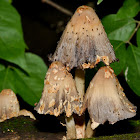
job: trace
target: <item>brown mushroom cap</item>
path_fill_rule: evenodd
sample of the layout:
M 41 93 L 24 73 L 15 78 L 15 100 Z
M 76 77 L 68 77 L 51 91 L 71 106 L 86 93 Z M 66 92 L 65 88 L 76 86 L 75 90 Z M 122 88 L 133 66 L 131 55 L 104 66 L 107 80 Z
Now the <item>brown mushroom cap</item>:
M 19 112 L 20 106 L 19 108 L 19 103 L 15 94 L 11 89 L 5 89 L 1 91 L 0 96 L 0 122 L 5 121 L 3 120 L 9 119 L 13 117 L 17 117 Z
M 91 67 L 92 69 L 98 62 L 102 61 L 106 64 L 108 65 L 112 62 L 116 60 L 115 54 L 113 48 L 108 39 L 102 24 L 95 12 L 91 7 L 85 6 L 80 6 L 76 11 L 67 25 L 65 30 L 59 42 L 56 50 L 54 54 L 50 59 L 52 61 L 60 61 L 71 69 L 74 67 L 87 68 Z
M 80 102 L 78 93 L 76 89 L 75 83 L 71 74 L 69 73 L 61 62 L 53 62 L 50 66 L 46 75 L 44 83 L 44 87 L 43 91 L 42 96 L 38 104 L 35 108 L 36 111 L 41 114 L 48 114 L 57 116 L 61 114 L 61 113 L 65 111 L 67 117 L 71 116 L 73 112 L 79 114 L 80 108 Z
M 86 93 L 85 97 L 84 106 L 88 108 L 88 111 L 92 120 L 93 118 L 95 122 L 102 124 L 106 121 L 108 121 L 112 124 L 113 124 L 118 121 L 121 120 L 125 119 L 130 118 L 136 115 L 136 107 L 131 103 L 130 102 L 125 95 L 121 86 L 119 83 L 119 82 L 115 75 L 113 70 L 108 66 L 107 67 L 103 67 L 99 69 L 99 70 L 91 81 Z

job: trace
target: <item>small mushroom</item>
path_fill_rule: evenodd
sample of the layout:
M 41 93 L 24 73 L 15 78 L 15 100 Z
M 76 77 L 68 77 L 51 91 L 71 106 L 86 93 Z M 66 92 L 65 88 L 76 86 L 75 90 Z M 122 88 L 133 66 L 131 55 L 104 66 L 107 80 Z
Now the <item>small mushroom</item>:
M 1 91 L 0 96 L 0 122 L 2 122 L 7 119 L 9 119 L 13 117 L 17 117 L 18 116 L 20 107 L 19 108 L 19 103 L 15 94 L 11 89 L 5 89 Z
M 51 64 L 46 75 L 44 83 L 44 88 L 42 94 L 42 96 L 38 104 L 35 108 L 35 111 L 36 109 L 38 113 L 43 114 L 48 114 L 56 116 L 58 116 L 62 113 L 65 112 L 67 117 L 69 117 L 71 116 L 73 112 L 77 114 L 79 114 L 80 108 L 80 102 L 78 93 L 76 89 L 75 83 L 73 79 L 71 74 L 69 73 L 61 62 L 56 61 Z
M 100 124 L 104 124 L 105 121 L 109 121 L 110 124 L 113 124 L 120 120 L 130 118 L 136 115 L 136 107 L 129 101 L 128 100 L 124 93 L 122 88 L 118 80 L 115 75 L 113 70 L 109 66 L 105 66 L 105 67 L 100 68 L 90 83 L 85 96 L 84 105 L 85 108 L 88 108 L 88 111 L 93 124 L 90 126 L 94 129 Z
M 19 111 L 19 116 L 22 116 L 20 115 L 24 116 L 28 116 L 32 119 L 36 120 L 35 116 L 29 111 L 25 109 L 23 109 Z
M 51 64 L 47 72 L 44 83 L 44 90 L 43 88 L 42 96 L 39 102 L 35 108 L 36 111 L 41 114 L 48 114 L 53 115 L 57 117 L 58 116 L 62 113 L 65 112 L 66 114 L 66 126 L 68 130 L 67 131 L 67 138 L 69 139 L 73 139 L 77 137 L 73 134 L 71 133 L 75 132 L 75 125 L 73 117 L 70 116 L 74 113 L 79 114 L 80 114 L 81 101 L 80 100 L 79 95 L 76 88 L 75 82 L 73 79 L 72 75 L 67 71 L 65 66 L 60 62 L 56 61 Z
M 60 61 L 64 64 L 71 69 L 74 67 L 79 67 L 84 69 L 87 68 L 93 68 L 98 62 L 102 61 L 107 65 L 112 62 L 116 60 L 115 54 L 112 46 L 109 40 L 101 22 L 95 12 L 91 7 L 85 6 L 80 6 L 76 11 L 69 22 L 68 23 L 64 32 L 59 42 L 56 50 L 53 56 L 50 56 L 50 60 L 53 61 Z

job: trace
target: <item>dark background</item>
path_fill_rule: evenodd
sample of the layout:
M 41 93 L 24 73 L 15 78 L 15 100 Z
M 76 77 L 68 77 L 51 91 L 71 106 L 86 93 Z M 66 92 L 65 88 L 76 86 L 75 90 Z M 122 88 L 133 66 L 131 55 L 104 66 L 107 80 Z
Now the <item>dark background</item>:
M 26 43 L 29 48 L 29 51 L 34 53 L 37 54 L 42 57 L 47 64 L 48 64 L 48 60 L 47 55 L 54 52 L 61 35 L 67 23 L 70 19 L 71 17 L 59 11 L 53 7 L 45 3 L 42 3 L 41 0 L 13 0 L 13 5 L 17 10 L 21 16 L 22 25 L 23 29 L 24 37 Z M 109 14 L 115 14 L 119 8 L 120 7 L 122 6 L 123 2 L 122 0 L 117 0 L 113 1 L 113 0 L 104 1 L 99 5 L 97 7 L 97 1 L 91 0 L 93 1 L 83 0 L 56 0 L 52 1 L 55 2 L 60 5 L 64 7 L 74 13 L 77 8 L 82 5 L 89 5 L 93 7 L 98 15 L 100 19 Z
M 71 17 L 59 11 L 53 7 L 45 3 L 42 3 L 41 0 L 13 0 L 13 1 L 12 5 L 16 8 L 20 15 L 23 29 L 24 37 L 26 43 L 29 48 L 30 49 L 26 50 L 34 53 L 42 57 L 46 63 L 48 65 L 49 65 L 48 58 L 47 59 L 48 54 L 52 53 L 54 52 L 58 42 L 67 23 L 70 19 Z M 123 0 L 104 0 L 101 4 L 97 6 L 97 1 L 91 0 L 93 1 L 85 0 L 55 0 L 53 1 L 74 13 L 77 8 L 78 7 L 82 5 L 88 5 L 92 6 L 95 10 L 100 19 L 109 14 L 115 14 L 122 5 L 123 4 Z M 62 114 L 57 120 L 56 117 L 55 117 L 48 115 L 40 115 L 36 113 L 33 109 L 34 108 L 30 106 L 26 103 L 19 97 L 18 98 L 20 103 L 21 109 L 24 108 L 31 111 L 35 116 L 39 122 L 39 123 L 36 124 L 40 131 L 49 131 L 54 132 L 61 131 L 65 131 L 65 128 L 60 125 L 60 120 L 63 122 L 64 118 Z M 105 126 L 102 125 L 97 128 L 97 132 L 96 135 L 110 135 L 117 134 L 128 133 L 133 131 L 133 127 L 129 124 L 129 120 L 125 120 L 117 123 L 113 125 L 108 125 L 108 123 L 107 122 Z M 132 119 L 136 120 L 140 119 L 139 110 L 139 104 L 140 98 L 130 89 L 122 75 L 118 76 L 118 77 L 121 84 L 128 99 L 138 107 L 137 116 Z M 88 118 L 88 114 L 86 113 L 87 114 L 87 118 Z

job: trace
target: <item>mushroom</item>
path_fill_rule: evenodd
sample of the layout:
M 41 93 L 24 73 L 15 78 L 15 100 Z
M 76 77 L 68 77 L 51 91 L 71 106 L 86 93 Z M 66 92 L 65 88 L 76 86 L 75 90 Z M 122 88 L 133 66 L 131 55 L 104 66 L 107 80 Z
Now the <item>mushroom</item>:
M 85 73 L 80 69 L 95 68 L 93 67 L 101 61 L 102 61 L 107 65 L 108 65 L 112 62 L 117 60 L 112 46 L 108 38 L 106 33 L 100 20 L 93 9 L 91 7 L 85 6 L 80 6 L 76 11 L 69 22 L 68 23 L 57 46 L 55 53 L 51 56 L 48 58 L 52 61 L 60 61 L 70 70 L 74 67 L 76 67 L 75 76 L 76 85 L 77 89 L 80 94 L 82 100 L 85 92 Z M 81 128 L 83 135 L 82 137 L 77 134 L 77 138 L 83 138 L 85 134 L 83 127 L 85 127 L 84 123 L 83 121 L 83 125 Z M 79 127 L 76 128 L 78 128 L 77 132 L 79 133 Z
M 54 54 L 50 59 L 52 61 L 60 61 L 64 64 L 71 69 L 74 67 L 87 68 L 91 67 L 92 68 L 98 63 L 101 61 L 108 65 L 112 62 L 116 60 L 115 54 L 113 48 L 108 39 L 102 24 L 95 12 L 91 7 L 85 6 L 80 6 L 76 11 L 69 22 L 68 23 L 59 42 L 56 50 Z
M 28 116 L 32 119 L 36 120 L 35 116 L 29 111 L 25 109 L 21 109 L 23 110 L 20 110 L 18 115 L 21 116 L 21 115 L 24 116 Z
M 53 115 L 57 117 L 58 116 L 62 113 L 65 112 L 66 114 L 66 121 L 67 125 L 66 127 L 71 129 L 71 125 L 73 125 L 74 121 L 72 121 L 68 118 L 74 113 L 79 114 L 80 112 L 80 107 L 81 105 L 78 93 L 76 89 L 76 86 L 72 76 L 66 69 L 64 65 L 60 62 L 56 61 L 51 64 L 47 72 L 44 83 L 44 88 L 42 94 L 42 96 L 39 102 L 35 108 L 36 111 L 41 114 L 48 114 Z M 67 138 L 70 139 L 76 138 L 74 134 L 68 129 L 67 132 Z
M 136 115 L 136 107 L 128 100 L 123 91 L 123 89 L 120 84 L 117 78 L 114 73 L 113 69 L 112 68 L 108 66 L 103 66 L 105 67 L 100 68 L 94 77 L 91 81 L 86 93 L 84 101 L 84 105 L 83 106 L 85 110 L 87 108 L 92 122 L 91 126 L 94 130 L 99 124 L 104 124 L 105 121 L 109 121 L 110 124 L 113 124 L 120 120 L 130 118 Z
M 0 94 L 0 122 L 2 122 L 13 117 L 17 117 L 21 115 L 27 116 L 31 116 L 29 117 L 35 120 L 35 118 L 33 114 L 31 112 L 24 109 L 22 110 L 20 110 L 20 106 L 17 98 L 15 93 L 10 89 L 3 89 Z
M 5 89 L 1 91 L 0 96 L 0 122 L 2 122 L 6 120 L 7 119 L 9 119 L 13 117 L 17 117 L 19 112 L 20 106 L 19 108 L 19 103 L 15 94 L 11 89 Z

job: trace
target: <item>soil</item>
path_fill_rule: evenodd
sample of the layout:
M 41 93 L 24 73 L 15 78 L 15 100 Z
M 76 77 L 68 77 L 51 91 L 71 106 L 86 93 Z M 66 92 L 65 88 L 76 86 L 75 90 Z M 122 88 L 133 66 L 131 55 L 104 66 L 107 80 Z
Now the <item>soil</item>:
M 12 118 L 1 123 L 0 124 L 0 140 L 58 140 L 62 139 L 62 138 L 65 134 L 65 132 L 64 131 L 60 132 L 55 131 L 57 130 L 50 132 L 46 130 L 43 127 L 45 127 L 46 126 L 42 126 L 42 128 L 41 129 L 40 126 L 41 122 L 37 121 L 39 120 L 34 120 L 28 117 L 20 116 L 16 118 Z M 56 129 L 55 127 L 54 129 Z M 48 126 L 46 127 L 47 128 Z

